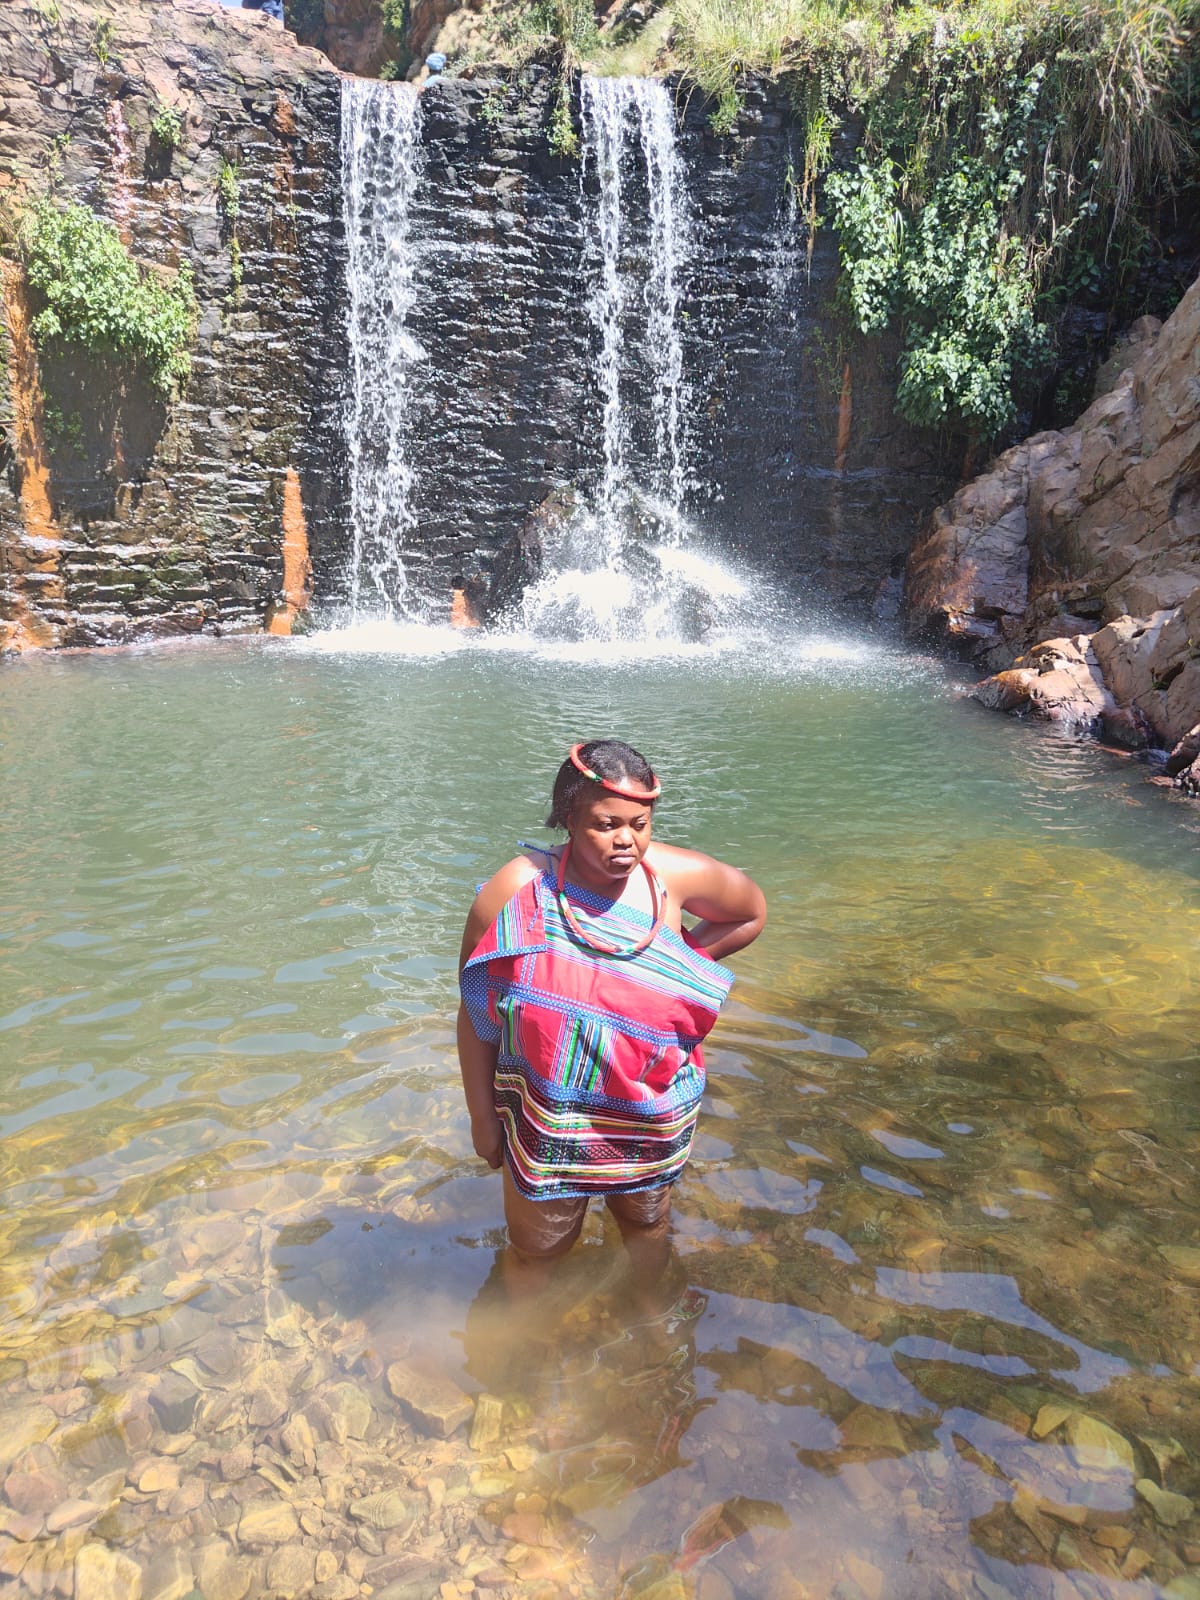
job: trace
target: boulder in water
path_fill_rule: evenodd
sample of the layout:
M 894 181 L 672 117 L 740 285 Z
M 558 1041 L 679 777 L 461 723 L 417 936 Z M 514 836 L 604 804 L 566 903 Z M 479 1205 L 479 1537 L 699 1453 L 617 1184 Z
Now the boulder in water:
M 1118 707 L 1106 688 L 1088 636 L 1080 635 L 1074 638 L 1048 640 L 1017 661 L 1014 667 L 990 677 L 974 687 L 971 695 L 986 707 L 1016 714 L 1028 714 L 1054 724 L 1066 733 L 1096 735 L 1102 731 L 1105 719 L 1116 715 Z
M 484 606 L 485 617 L 493 620 L 517 604 L 526 588 L 540 578 L 543 573 L 546 543 L 573 517 L 576 508 L 573 494 L 569 491 L 551 493 L 528 515 L 521 528 L 497 551 Z

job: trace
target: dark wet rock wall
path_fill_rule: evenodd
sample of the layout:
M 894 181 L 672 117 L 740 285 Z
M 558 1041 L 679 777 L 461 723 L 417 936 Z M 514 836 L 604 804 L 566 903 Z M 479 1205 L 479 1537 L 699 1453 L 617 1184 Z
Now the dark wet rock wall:
M 17 272 L 5 273 L 7 471 L 0 483 L 0 644 L 72 644 L 134 639 L 150 634 L 263 627 L 281 595 L 283 490 L 289 467 L 298 474 L 315 538 L 341 510 L 338 392 L 341 353 L 327 331 L 340 296 L 338 132 L 340 81 L 328 64 L 256 13 L 230 13 L 202 0 L 154 4 L 63 6 L 57 17 L 15 4 L 0 4 L 0 163 L 11 203 L 50 190 L 65 200 L 84 201 L 117 223 L 137 258 L 168 269 L 192 262 L 199 306 L 192 375 L 183 399 L 168 405 L 124 362 L 104 362 L 71 346 L 34 352 L 22 328 L 29 311 Z M 166 150 L 151 134 L 151 119 L 163 105 L 181 118 L 180 147 Z M 218 194 L 223 163 L 236 172 L 237 217 Z

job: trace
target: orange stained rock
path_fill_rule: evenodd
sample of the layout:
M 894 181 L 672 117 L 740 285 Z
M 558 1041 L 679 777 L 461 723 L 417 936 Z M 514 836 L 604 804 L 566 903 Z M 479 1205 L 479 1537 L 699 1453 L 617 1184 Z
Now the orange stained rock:
M 452 589 L 450 626 L 460 630 L 480 627 L 480 620 L 465 591 L 457 587 Z
M 850 362 L 846 361 L 843 367 L 842 382 L 839 400 L 838 423 L 835 457 L 835 471 L 840 473 L 845 470 L 847 455 L 851 436 L 852 416 L 852 374 Z
M 12 593 L 17 615 L 0 624 L 0 648 L 19 651 L 52 646 L 58 642 L 57 628 L 36 613 L 24 592 L 23 573 L 30 570 L 54 577 L 54 582 L 41 584 L 39 591 L 47 599 L 63 599 L 63 588 L 58 572 L 58 550 L 61 534 L 55 520 L 49 490 L 50 476 L 43 421 L 43 403 L 36 349 L 30 327 L 30 312 L 22 274 L 13 263 L 3 263 L 1 285 L 9 338 L 9 372 L 22 525 L 27 539 L 39 543 L 0 551 L 0 568 L 13 573 Z
M 286 137 L 295 137 L 297 130 L 294 108 L 285 94 L 280 89 L 276 94 L 276 105 L 271 119 L 276 132 Z
M 294 467 L 288 466 L 285 476 L 282 515 L 283 605 L 272 610 L 267 621 L 267 633 L 279 636 L 290 636 L 297 615 L 306 609 L 310 600 L 311 564 L 307 530 L 298 475 Z
M 111 150 L 112 185 L 111 208 L 121 242 L 128 249 L 132 244 L 132 220 L 134 200 L 130 169 L 132 152 L 132 145 L 128 126 L 120 100 L 114 99 L 110 102 L 105 119 Z
M 273 182 L 276 202 L 271 211 L 271 229 L 272 243 L 277 251 L 294 253 L 297 245 L 294 199 L 294 162 L 291 147 L 284 142 L 278 147 L 273 165 Z M 287 132 L 279 127 L 283 106 L 291 113 L 290 104 L 281 94 L 277 100 L 276 112 L 273 121 L 278 131 Z M 294 116 L 290 132 L 295 133 Z

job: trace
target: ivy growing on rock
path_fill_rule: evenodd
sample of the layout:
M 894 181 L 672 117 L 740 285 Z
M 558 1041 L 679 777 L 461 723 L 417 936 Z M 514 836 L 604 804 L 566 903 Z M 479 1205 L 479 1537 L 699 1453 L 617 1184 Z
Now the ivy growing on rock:
M 126 359 L 141 368 L 160 391 L 167 393 L 182 383 L 190 369 L 190 350 L 197 310 L 191 267 L 186 263 L 172 275 L 138 263 L 124 246 L 115 226 L 81 203 L 61 207 L 48 197 L 31 205 L 22 222 L 21 245 L 27 279 L 37 306 L 30 328 L 42 346 L 77 344 L 94 353 Z
M 790 81 L 805 133 L 803 195 L 810 240 L 817 223 L 817 176 L 828 172 L 833 132 L 852 113 L 865 123 L 855 170 L 827 175 L 825 209 L 838 234 L 844 307 L 862 332 L 899 331 L 902 344 L 897 402 L 903 414 L 915 423 L 957 422 L 986 439 L 1008 428 L 1049 362 L 1056 309 L 1072 284 L 1103 276 L 1107 300 L 1117 300 L 1146 256 L 1151 208 L 1200 180 L 1200 144 L 1193 131 L 1196 0 L 962 0 L 955 6 L 887 0 L 674 0 L 674 47 L 686 71 L 712 99 L 716 124 L 724 126 L 746 74 L 760 72 Z
M 240 209 L 240 172 L 238 163 L 223 158 L 218 173 L 217 188 L 222 212 L 230 223 L 236 222 Z
M 935 426 L 949 420 L 962 421 L 978 435 L 990 438 L 1016 421 L 1015 397 L 1045 365 L 1050 353 L 1048 333 L 1037 316 L 1038 291 L 1026 243 L 1008 232 L 1006 218 L 1020 185 L 1019 146 L 1011 145 L 980 156 L 959 155 L 933 178 L 922 204 L 911 206 L 905 193 L 903 169 L 888 155 L 828 178 L 826 192 L 838 233 L 843 269 L 839 287 L 842 301 L 861 333 L 877 333 L 896 325 L 905 333 L 896 399 L 901 413 L 914 424 Z
M 560 77 L 555 89 L 547 136 L 548 144 L 552 153 L 562 159 L 576 159 L 580 152 L 580 142 L 573 118 L 571 99 L 571 86 L 567 77 Z

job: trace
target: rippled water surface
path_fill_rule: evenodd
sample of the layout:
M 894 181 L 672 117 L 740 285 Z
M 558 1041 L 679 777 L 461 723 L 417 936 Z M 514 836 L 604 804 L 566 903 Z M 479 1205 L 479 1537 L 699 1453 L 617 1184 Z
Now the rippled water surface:
M 1197 812 L 1144 784 L 1144 770 L 979 713 L 922 660 L 812 638 L 751 655 L 599 661 L 415 635 L 386 652 L 370 636 L 26 661 L 0 672 L 6 818 L 0 869 L 0 1591 L 155 1597 L 575 1595 L 715 1600 L 1200 1596 L 1200 1139 Z M 493 1270 L 503 1241 L 499 1184 L 472 1156 L 452 1049 L 455 955 L 472 886 L 539 829 L 554 768 L 570 741 L 611 731 L 644 748 L 665 782 L 658 833 L 732 859 L 763 881 L 772 908 L 768 934 L 734 963 L 740 979 L 709 1051 L 709 1089 L 692 1164 L 678 1188 L 673 1316 L 644 1324 L 631 1307 L 616 1239 L 597 1211 L 547 1304 L 522 1323 L 505 1307 Z

